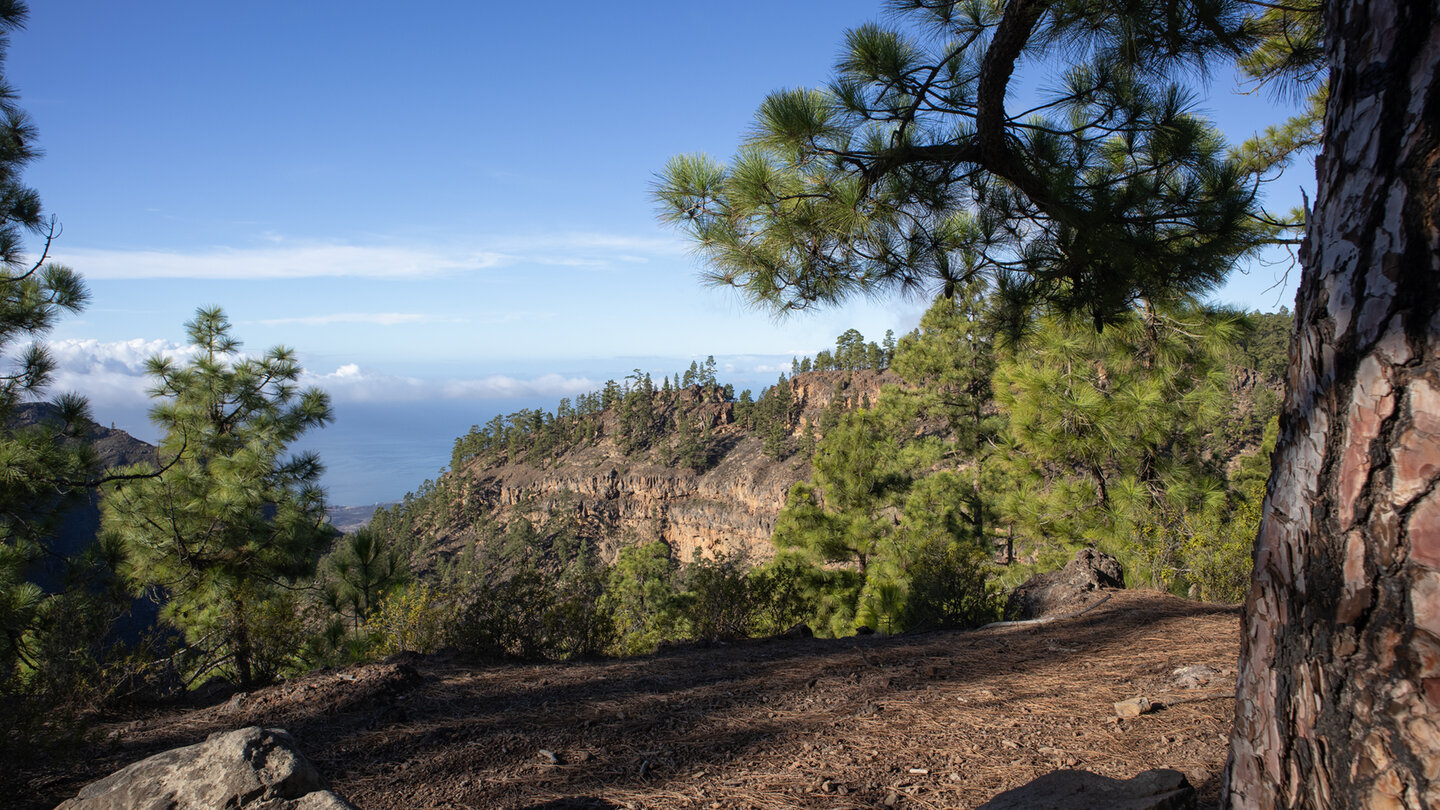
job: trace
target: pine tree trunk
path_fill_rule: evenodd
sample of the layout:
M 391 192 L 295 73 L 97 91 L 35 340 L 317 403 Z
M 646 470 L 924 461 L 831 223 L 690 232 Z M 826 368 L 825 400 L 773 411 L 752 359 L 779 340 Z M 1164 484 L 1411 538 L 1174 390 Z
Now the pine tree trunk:
M 1227 770 L 1224 806 L 1232 808 L 1317 807 L 1440 808 L 1440 397 L 1440 26 L 1440 4 L 1433 0 L 1363 0 L 1332 3 L 1329 10 L 1331 93 L 1315 208 L 1307 235 L 1281 432 L 1255 554 L 1255 576 L 1246 606 L 1236 723 Z

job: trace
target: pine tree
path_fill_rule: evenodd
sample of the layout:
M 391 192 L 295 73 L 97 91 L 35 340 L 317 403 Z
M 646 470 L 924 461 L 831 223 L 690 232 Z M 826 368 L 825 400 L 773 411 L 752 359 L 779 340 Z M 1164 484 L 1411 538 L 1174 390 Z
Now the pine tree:
M 1126 7 L 1125 25 L 1115 25 L 1115 9 L 1037 1 L 975 6 L 954 2 L 895 2 L 908 28 L 870 24 L 851 31 L 834 80 L 826 89 L 775 92 L 760 106 L 756 130 L 728 168 L 702 156 L 678 156 L 667 165 L 656 193 L 664 217 L 693 236 L 710 266 L 709 281 L 737 286 L 753 303 L 783 312 L 832 303 L 858 293 L 920 289 L 949 296 L 963 280 L 988 275 L 1016 320 L 1038 302 L 1105 322 L 1124 316 L 1138 300 L 1162 305 L 1214 290 L 1239 257 L 1254 252 L 1275 232 L 1256 200 L 1253 162 L 1228 154 L 1216 130 L 1192 112 L 1193 96 L 1172 80 L 1199 72 L 1216 59 L 1234 60 L 1255 39 L 1243 5 L 1226 0 L 1179 4 L 1149 0 Z M 1055 92 L 1021 113 L 1005 106 L 1015 72 L 1051 57 L 1056 43 L 1068 43 L 1072 65 L 1058 74 Z
M 160 446 L 161 466 L 157 476 L 118 483 L 103 501 L 103 530 L 124 546 L 126 575 L 138 590 L 163 600 L 162 619 L 183 632 L 197 659 L 192 676 L 221 668 L 234 674 L 243 688 L 272 675 L 291 651 L 271 644 L 277 614 L 289 600 L 287 586 L 306 583 L 334 532 L 325 520 L 323 494 L 317 483 L 323 467 L 312 452 L 287 457 L 286 448 L 308 429 L 322 426 L 332 418 L 327 394 L 315 389 L 299 389 L 302 370 L 292 349 L 276 346 L 257 358 L 243 356 L 222 310 L 201 308 L 186 329 L 197 354 L 182 366 L 169 357 L 152 357 L 147 368 L 154 381 L 151 419 L 166 431 Z
M 846 331 L 836 338 L 834 358 L 841 370 L 853 370 L 865 367 L 865 343 L 863 334 L 853 328 Z
M 1276 231 L 1278 221 L 1260 210 L 1254 187 L 1267 162 L 1225 152 L 1211 130 L 1186 111 L 1186 93 L 1167 81 L 1273 45 L 1280 58 L 1263 64 L 1305 87 L 1304 74 L 1329 77 L 1318 187 L 1296 303 L 1296 334 L 1247 610 L 1231 757 L 1222 793 L 1224 807 L 1426 806 L 1440 802 L 1430 764 L 1440 760 L 1440 733 L 1432 721 L 1440 630 L 1440 555 L 1436 554 L 1437 477 L 1432 426 L 1439 421 L 1435 223 L 1440 217 L 1432 168 L 1440 161 L 1436 3 L 1375 0 L 1262 7 L 1223 0 L 1105 5 L 1016 0 L 1002 6 L 904 0 L 892 5 L 919 29 L 917 37 L 873 24 L 853 31 L 831 90 L 776 93 L 760 109 L 760 125 L 730 170 L 699 156 L 672 160 L 658 193 L 667 217 L 690 231 L 711 263 L 711 281 L 738 285 L 754 303 L 788 312 L 866 292 L 920 287 L 946 292 L 972 274 L 992 274 L 1017 330 L 1036 301 L 1111 323 L 1144 301 L 1160 310 L 1211 289 L 1243 257 Z M 1024 64 L 1059 55 L 1071 69 L 1054 70 L 1062 91 L 1022 114 L 1006 111 L 1007 90 Z M 1268 31 L 1253 17 L 1269 10 L 1301 16 Z
M 713 438 L 708 422 L 705 422 L 700 414 L 676 413 L 676 427 L 675 450 L 678 465 L 699 473 L 709 466 L 710 461 L 711 445 Z
M 750 389 L 746 389 L 741 392 L 734 406 L 734 415 L 735 423 L 745 430 L 755 430 L 755 403 Z
M 953 298 L 938 297 L 921 319 L 920 328 L 897 343 L 889 332 L 886 337 L 894 347 L 889 353 L 895 372 L 915 387 L 896 396 L 913 396 L 922 418 L 943 418 L 957 452 L 971 468 L 972 494 L 968 517 L 976 538 L 985 538 L 988 513 L 992 508 L 983 490 L 982 479 L 1001 420 L 992 412 L 991 378 L 995 370 L 995 328 L 985 320 L 984 286 L 977 280 L 959 286 Z
M 790 438 L 793 419 L 793 393 L 789 383 L 782 373 L 775 385 L 768 389 L 754 408 L 756 427 L 763 441 L 762 451 L 766 456 L 778 460 L 785 458 L 791 453 Z
M 22 672 L 29 673 L 31 685 L 44 689 L 51 678 L 37 652 L 41 636 L 56 630 L 75 636 L 77 628 L 59 627 L 51 616 L 62 604 L 30 580 L 35 564 L 47 555 L 46 543 L 60 508 L 94 472 L 94 457 L 75 441 L 90 427 L 89 411 L 83 398 L 62 394 L 47 417 L 27 425 L 20 424 L 18 405 L 46 393 L 55 363 L 40 341 L 66 313 L 80 312 L 89 297 L 80 277 L 71 269 L 48 261 L 48 250 L 55 231 L 54 221 L 43 216 L 39 195 L 22 181 L 22 170 L 39 155 L 36 130 L 3 73 L 3 57 L 10 33 L 22 28 L 29 11 L 22 2 L 0 3 L 0 355 L 5 359 L 0 376 L 0 694 L 21 687 Z M 38 257 L 27 256 L 24 243 L 27 234 L 42 238 L 44 246 Z
M 324 568 L 332 578 L 326 599 L 338 609 L 348 610 L 357 629 L 369 619 L 387 592 L 408 580 L 409 573 L 404 556 L 385 536 L 366 527 L 340 539 L 331 553 L 324 558 Z
M 1358 0 L 1342 3 L 1280 5 L 1301 18 L 1264 42 L 1293 90 L 1313 94 L 1320 78 L 1329 82 L 1313 215 L 1308 218 L 1287 384 L 1246 609 L 1236 711 L 1224 801 L 1226 807 L 1440 806 L 1434 763 L 1440 762 L 1440 726 L 1434 723 L 1440 642 L 1440 494 L 1440 465 L 1434 462 L 1440 413 L 1440 254 L 1435 239 L 1440 210 L 1433 167 L 1440 165 L 1440 52 L 1434 45 L 1440 26 L 1440 6 L 1430 1 Z
M 1224 412 L 1231 380 L 1228 348 L 1234 341 L 1240 318 L 1232 314 L 1195 310 L 1132 318 L 1097 333 L 1089 324 L 1061 318 L 1044 319 L 1024 342 L 1007 351 L 994 376 L 996 398 L 1008 419 L 1009 451 L 1001 460 L 1020 474 L 1038 476 L 1034 486 L 1021 486 L 1009 493 L 1005 507 L 1013 530 L 1031 539 L 1085 540 L 1127 560 L 1127 570 L 1148 574 L 1152 587 L 1184 589 L 1182 550 L 1194 535 L 1191 519 L 1219 506 L 1225 497 L 1224 478 L 1206 441 Z

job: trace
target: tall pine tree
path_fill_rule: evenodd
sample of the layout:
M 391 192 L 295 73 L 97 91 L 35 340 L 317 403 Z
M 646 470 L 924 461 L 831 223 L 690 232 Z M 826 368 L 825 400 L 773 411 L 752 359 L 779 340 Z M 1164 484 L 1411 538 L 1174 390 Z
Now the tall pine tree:
M 0 354 L 5 360 L 0 376 L 0 694 L 19 687 L 23 674 L 43 688 L 48 677 L 37 654 L 38 636 L 60 628 L 46 617 L 58 604 L 32 580 L 37 562 L 46 557 L 59 507 L 93 472 L 93 458 L 74 441 L 90 427 L 85 400 L 69 394 L 59 397 L 49 418 L 21 424 L 19 405 L 45 394 L 55 365 L 40 340 L 65 313 L 78 312 L 87 301 L 87 291 L 76 272 L 47 260 L 48 247 L 55 230 L 54 221 L 44 217 L 38 193 L 23 182 L 22 171 L 39 155 L 34 125 L 18 104 L 18 94 L 3 75 L 3 57 L 10 33 L 22 28 L 29 11 L 23 2 L 0 2 Z M 45 244 L 38 257 L 26 255 L 26 236 L 38 236 Z
M 667 218 L 689 231 L 711 263 L 711 281 L 739 285 L 754 303 L 785 311 L 836 301 L 857 293 L 922 286 L 947 292 L 973 273 L 992 274 L 1017 327 L 1034 301 L 1112 322 L 1143 300 L 1159 309 L 1208 290 L 1280 225 L 1257 207 L 1256 182 L 1272 164 L 1242 150 L 1229 158 L 1213 132 L 1187 111 L 1187 93 L 1170 82 L 1275 45 L 1282 58 L 1259 65 L 1288 77 L 1330 75 L 1317 196 L 1307 228 L 1286 397 L 1256 554 L 1224 804 L 1228 807 L 1426 806 L 1440 803 L 1433 763 L 1440 760 L 1440 727 L 1433 721 L 1440 680 L 1440 495 L 1434 436 L 1440 432 L 1440 205 L 1433 168 L 1440 163 L 1440 6 L 1430 1 L 1356 0 L 1317 6 L 1309 2 L 1280 7 L 1220 0 L 1115 4 L 1030 0 L 991 4 L 897 0 L 891 6 L 915 26 L 914 34 L 872 24 L 853 31 L 830 89 L 776 93 L 762 104 L 758 129 L 729 168 L 693 155 L 672 160 L 657 193 Z M 1061 90 L 1023 113 L 1006 108 L 1016 70 L 1059 55 L 1070 67 L 1053 71 Z M 1274 24 L 1274 12 L 1299 15 L 1296 27 Z
M 334 532 L 325 520 L 323 493 L 317 484 L 322 468 L 314 453 L 287 455 L 287 447 L 310 428 L 323 426 L 332 418 L 328 396 L 317 389 L 299 389 L 302 370 L 292 349 L 276 346 L 258 357 L 245 357 L 221 309 L 201 309 L 186 327 L 196 355 L 182 366 L 168 357 L 153 357 L 148 364 L 158 402 L 150 417 L 166 431 L 159 448 L 162 468 L 157 476 L 119 483 L 103 500 L 103 529 L 124 546 L 126 575 L 137 589 L 162 601 L 162 619 L 184 633 L 195 658 L 193 677 L 217 669 L 233 674 L 243 688 L 271 676 L 292 650 L 271 643 L 270 634 L 294 622 L 273 620 L 285 610 L 291 587 L 306 583 Z

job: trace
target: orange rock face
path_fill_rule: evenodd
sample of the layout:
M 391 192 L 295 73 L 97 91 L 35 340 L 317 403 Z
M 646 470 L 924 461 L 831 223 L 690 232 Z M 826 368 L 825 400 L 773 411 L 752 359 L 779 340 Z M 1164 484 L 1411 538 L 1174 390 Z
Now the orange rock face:
M 614 421 L 608 418 L 597 442 L 547 459 L 495 465 L 477 461 L 449 475 L 460 493 L 460 508 L 447 525 L 437 528 L 441 549 L 455 550 L 474 539 L 472 525 L 478 515 L 489 515 L 504 523 L 521 514 L 543 521 L 573 517 L 586 535 L 598 540 L 603 555 L 611 559 L 623 544 L 661 539 L 668 544 L 677 559 L 688 562 L 693 556 L 742 555 L 757 563 L 774 555 L 770 537 L 790 486 L 810 476 L 809 461 L 797 453 L 778 461 L 763 455 L 761 438 L 735 424 L 734 404 L 694 387 L 679 395 L 688 413 L 698 413 L 711 430 L 720 455 L 715 464 L 701 473 L 665 464 L 658 453 L 625 454 L 613 440 Z M 817 437 L 821 414 L 838 398 L 847 410 L 878 400 L 883 386 L 900 382 L 892 373 L 859 370 L 804 373 L 789 381 L 795 416 L 790 425 L 791 436 L 800 437 L 813 430 Z

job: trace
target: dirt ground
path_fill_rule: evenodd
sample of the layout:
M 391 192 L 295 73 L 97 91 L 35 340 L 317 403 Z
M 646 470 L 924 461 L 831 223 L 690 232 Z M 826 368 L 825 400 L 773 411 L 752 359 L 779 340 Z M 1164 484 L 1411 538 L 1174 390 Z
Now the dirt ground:
M 312 675 L 203 706 L 159 707 L 102 724 L 93 747 L 7 771 L 19 783 L 22 807 L 52 807 L 87 783 L 155 752 L 200 741 L 211 732 L 257 724 L 288 729 L 337 791 L 363 810 L 398 808 L 967 808 L 1054 769 L 1074 767 L 1125 779 L 1149 768 L 1170 767 L 1186 773 L 1205 801 L 1215 801 L 1231 723 L 1239 625 L 1237 609 L 1185 601 L 1151 592 L 1118 592 L 1083 616 L 1042 625 L 838 640 L 784 639 L 708 647 L 680 647 L 637 659 L 548 665 L 476 664 L 445 656 L 414 656 Z M 1141 695 L 1158 704 L 1149 714 L 1118 720 L 1113 703 Z M 1206 683 L 1180 683 L 1173 671 L 1198 665 L 1216 671 Z

